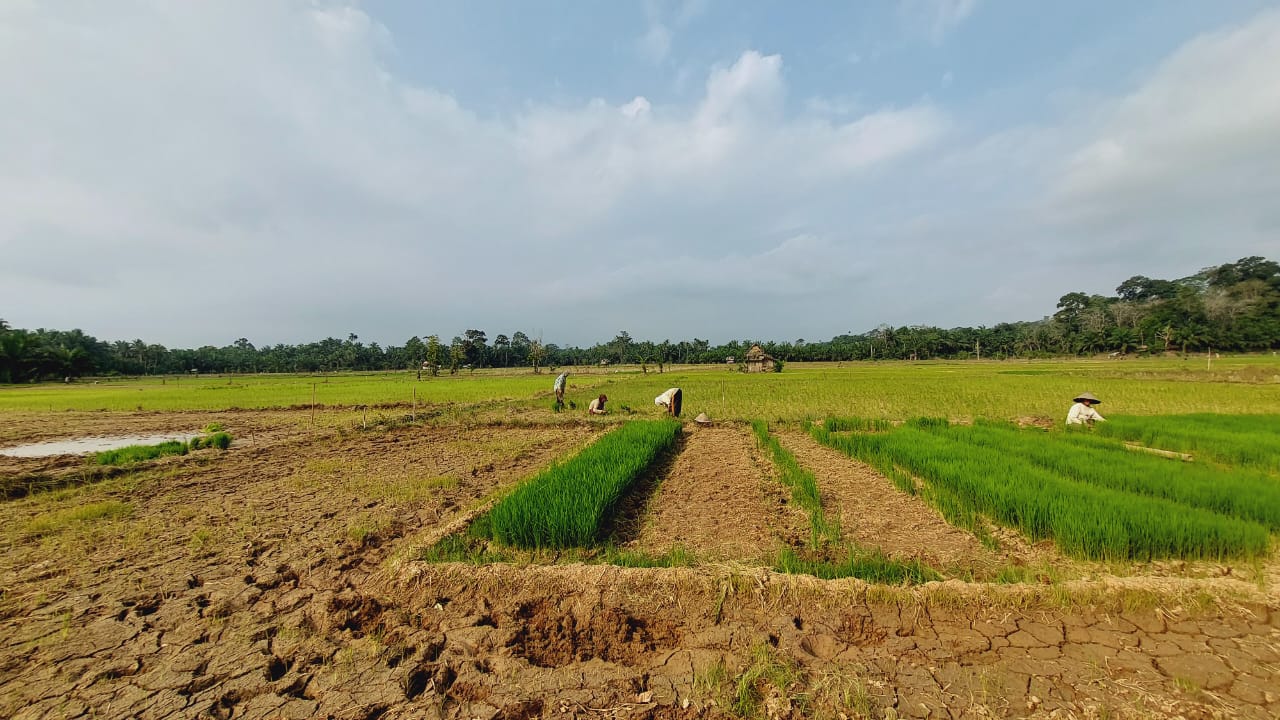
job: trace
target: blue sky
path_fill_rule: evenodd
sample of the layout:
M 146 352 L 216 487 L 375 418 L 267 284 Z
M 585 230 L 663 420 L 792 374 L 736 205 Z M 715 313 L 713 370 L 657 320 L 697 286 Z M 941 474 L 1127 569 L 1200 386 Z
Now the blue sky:
M 1039 3 L 939 0 L 870 3 L 614 2 L 212 2 L 12 0 L 0 6 L 0 247 L 0 316 L 19 327 L 79 327 L 106 340 L 140 338 L 173 346 L 225 344 L 243 335 L 258 345 L 356 334 L 397 345 L 412 335 L 525 332 L 551 342 L 590 344 L 627 329 L 635 338 L 814 339 L 890 324 L 974 325 L 1040 318 L 1068 291 L 1108 293 L 1133 274 L 1173 278 L 1248 255 L 1280 256 L 1280 85 L 1280 9 L 1258 2 Z

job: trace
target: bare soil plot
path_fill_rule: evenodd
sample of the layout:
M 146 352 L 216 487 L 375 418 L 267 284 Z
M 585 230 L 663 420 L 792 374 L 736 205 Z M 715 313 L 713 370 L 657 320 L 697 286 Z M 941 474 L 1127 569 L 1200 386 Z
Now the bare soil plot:
M 400 638 L 409 652 L 398 664 L 424 693 L 410 703 L 428 717 L 727 717 L 735 677 L 754 668 L 782 668 L 793 681 L 783 689 L 762 687 L 755 711 L 762 717 L 794 718 L 851 711 L 882 718 L 891 708 L 897 717 L 1267 717 L 1280 708 L 1275 688 L 1280 651 L 1280 613 L 1273 604 L 1197 606 L 1141 607 L 1124 590 L 1102 591 L 1090 604 L 1058 609 L 1033 587 L 970 591 L 956 581 L 913 591 L 880 591 L 856 581 L 821 581 L 757 571 L 737 575 L 692 569 L 627 569 L 597 566 L 470 567 L 409 565 L 401 570 L 400 603 L 425 610 L 419 623 Z
M 513 428 L 494 436 L 488 428 L 441 430 L 405 428 L 385 433 L 295 440 L 161 465 L 134 482 L 126 478 L 0 504 L 0 525 L 6 529 L 0 570 L 0 717 L 63 717 L 89 710 L 115 717 L 213 716 L 239 716 L 252 687 L 287 676 L 297 685 L 282 692 L 280 705 L 303 698 L 312 665 L 341 669 L 358 662 L 348 645 L 374 628 L 360 629 L 361 618 L 384 605 L 358 590 L 403 535 L 450 519 L 502 486 L 508 486 L 589 440 L 593 433 L 583 428 Z M 26 528 L 76 505 L 122 503 L 130 510 L 118 520 L 68 524 L 36 535 Z M 304 648 L 296 658 L 281 659 L 272 649 L 287 621 L 285 636 Z M 352 676 L 349 691 L 361 694 L 366 683 Z
M 425 565 L 397 555 L 403 547 L 465 516 L 488 496 L 591 441 L 599 429 L 572 425 L 528 427 L 399 428 L 344 436 L 282 429 L 276 439 L 221 454 L 167 460 L 138 475 L 0 504 L 0 718 L 214 718 L 624 718 L 729 717 L 735 680 L 744 672 L 781 667 L 790 679 L 782 688 L 760 684 L 755 717 L 857 716 L 940 717 L 982 716 L 1270 718 L 1280 714 L 1280 599 L 1274 587 L 1232 579 L 1130 578 L 1052 586 L 992 586 L 951 581 L 910 589 L 725 568 L 628 569 L 605 566 Z M 771 473 L 744 429 L 696 428 L 674 461 L 770 503 Z M 68 522 L 29 533 L 32 520 L 106 501 L 130 506 L 116 519 Z M 803 515 L 780 503 L 765 512 L 773 529 Z M 713 518 L 738 512 L 737 506 L 702 504 L 692 510 Z M 720 469 L 694 467 L 693 452 L 705 452 Z M 733 533 L 755 525 L 724 522 L 716 532 Z M 759 547 L 776 548 L 780 531 L 770 530 Z M 284 425 L 301 427 L 305 410 Z
M 645 510 L 639 534 L 628 548 L 658 555 L 680 546 L 704 561 L 730 560 L 765 561 L 782 546 L 800 544 L 807 535 L 805 514 L 791 506 L 788 492 L 772 475 L 772 465 L 758 453 L 749 430 L 733 425 L 703 427 L 688 425 L 684 443 Z
M 864 547 L 878 547 L 889 557 L 918 559 L 940 570 L 970 569 L 981 572 L 1008 564 L 1011 559 L 1045 561 L 1053 551 L 1040 548 L 1033 549 L 1017 534 L 1002 534 L 1000 542 L 1005 551 L 996 552 L 984 547 L 972 533 L 952 526 L 920 497 L 906 494 L 873 468 L 834 449 L 823 446 L 801 431 L 790 430 L 778 433 L 779 440 L 796 456 L 798 462 L 815 474 L 826 512 L 839 519 L 844 534 Z

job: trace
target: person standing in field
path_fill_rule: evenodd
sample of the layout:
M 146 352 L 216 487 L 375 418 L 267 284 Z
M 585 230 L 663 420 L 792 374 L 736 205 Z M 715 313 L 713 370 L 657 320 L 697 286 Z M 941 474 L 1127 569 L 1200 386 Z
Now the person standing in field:
M 605 394 L 600 394 L 599 396 L 591 401 L 588 407 L 589 414 L 596 415 L 602 415 L 607 413 L 605 406 L 608 398 Z
M 1070 409 L 1066 421 L 1068 425 L 1091 425 L 1097 421 L 1105 421 L 1104 417 L 1094 409 L 1093 405 L 1100 404 L 1100 400 L 1090 393 L 1085 392 L 1074 398 L 1074 404 Z
M 673 387 L 667 390 L 655 398 L 655 404 L 666 408 L 668 413 L 674 417 L 679 417 L 681 412 L 682 396 L 682 392 L 680 388 Z
M 568 372 L 564 371 L 556 377 L 553 385 L 553 389 L 555 393 L 556 401 L 557 406 L 563 407 L 564 403 L 564 396 L 566 387 Z

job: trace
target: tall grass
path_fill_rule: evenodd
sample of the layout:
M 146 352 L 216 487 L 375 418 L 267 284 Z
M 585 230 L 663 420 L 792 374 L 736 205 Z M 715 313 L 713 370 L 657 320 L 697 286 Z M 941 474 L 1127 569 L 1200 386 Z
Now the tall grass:
M 1270 536 L 1264 526 L 1156 497 L 1144 496 L 1074 480 L 1003 447 L 973 444 L 937 431 L 941 424 L 928 420 L 883 433 L 842 435 L 827 433 L 819 439 L 877 467 L 896 464 L 946 492 L 973 511 L 984 514 L 1001 524 L 1017 528 L 1034 540 L 1050 538 L 1067 554 L 1093 559 L 1216 558 L 1265 555 L 1269 548 Z
M 768 452 L 778 472 L 781 482 L 791 488 L 793 501 L 809 514 L 811 534 L 810 546 L 817 549 L 824 539 L 830 542 L 837 542 L 840 538 L 840 530 L 838 525 L 828 520 L 823 511 L 821 497 L 813 473 L 799 465 L 794 456 L 781 445 L 769 432 L 767 424 L 762 420 L 754 420 L 751 425 L 759 447 Z
M 505 544 L 528 548 L 559 548 L 590 545 L 597 541 L 603 522 L 638 476 L 675 442 L 682 425 L 677 420 L 632 421 L 604 436 L 566 463 L 557 464 L 523 484 L 489 512 L 489 526 L 494 538 Z

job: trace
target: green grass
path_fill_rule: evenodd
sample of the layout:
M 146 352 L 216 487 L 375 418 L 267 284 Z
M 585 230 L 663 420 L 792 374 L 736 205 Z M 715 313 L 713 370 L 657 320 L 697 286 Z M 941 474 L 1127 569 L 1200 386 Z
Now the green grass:
M 524 483 L 491 510 L 488 521 L 493 538 L 505 544 L 525 548 L 560 548 L 592 545 L 598 541 L 602 525 L 631 484 L 665 450 L 673 445 L 680 430 L 680 422 L 672 420 L 630 422 L 609 433 L 563 464 L 557 464 Z
M 96 453 L 93 461 L 100 465 L 123 465 L 135 463 L 170 455 L 184 455 L 188 453 L 189 447 L 187 442 L 172 440 L 153 445 L 134 445 Z
M 781 446 L 777 439 L 770 434 L 766 423 L 762 420 L 754 420 L 751 425 L 759 446 L 767 452 L 779 474 L 780 481 L 791 488 L 793 501 L 809 514 L 811 534 L 810 545 L 813 549 L 819 548 L 823 542 L 838 542 L 840 538 L 840 529 L 838 524 L 827 519 L 822 506 L 821 496 L 813 473 L 799 464 L 791 453 Z
M 941 575 L 931 568 L 915 559 L 907 561 L 891 559 L 878 550 L 864 550 L 850 547 L 844 559 L 808 559 L 789 549 L 782 550 L 775 564 L 775 569 L 781 572 L 808 574 L 824 579 L 855 578 L 874 583 L 891 584 L 917 584 L 942 579 Z
M 1165 499 L 1082 482 L 1019 453 L 1016 433 L 1010 433 L 1010 443 L 975 444 L 965 440 L 979 429 L 950 428 L 936 420 L 923 420 L 882 433 L 841 435 L 815 428 L 815 438 L 879 468 L 900 466 L 951 497 L 969 511 L 986 516 L 1003 525 L 1017 528 L 1033 540 L 1052 538 L 1063 552 L 1077 557 L 1111 560 L 1169 558 L 1199 558 L 1254 557 L 1268 553 L 1271 537 L 1264 526 Z M 1068 465 L 1077 449 L 1065 442 L 1057 450 L 1065 454 Z M 1116 462 L 1132 460 L 1123 449 L 1112 449 Z

